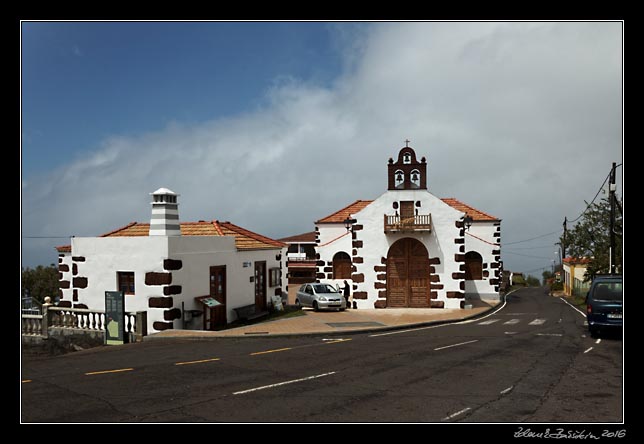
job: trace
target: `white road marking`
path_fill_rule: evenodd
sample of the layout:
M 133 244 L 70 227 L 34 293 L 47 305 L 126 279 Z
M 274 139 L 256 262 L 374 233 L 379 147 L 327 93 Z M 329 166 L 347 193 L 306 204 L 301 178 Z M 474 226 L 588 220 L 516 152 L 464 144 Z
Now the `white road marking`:
M 512 325 L 516 324 L 520 322 L 520 320 L 515 318 L 508 321 L 504 322 L 504 325 Z
M 113 373 L 117 373 L 129 371 L 133 371 L 135 369 L 131 368 L 124 368 L 122 369 L 108 370 L 102 371 L 88 372 L 84 374 L 87 375 L 96 375 Z
M 434 351 L 436 351 L 454 347 L 468 344 L 476 342 L 478 342 L 478 340 L 474 340 L 470 341 L 454 344 L 437 348 L 434 349 Z
M 332 344 L 342 342 L 350 341 L 353 339 L 349 338 L 341 339 L 343 338 L 340 339 L 327 341 L 324 342 L 324 344 Z
M 513 389 L 513 386 L 511 386 L 501 391 L 500 394 L 505 394 L 509 392 Z
M 244 394 L 265 389 L 277 387 L 294 383 L 306 381 L 327 376 L 335 374 L 337 372 L 330 372 L 322 374 L 311 376 L 294 380 L 287 381 L 269 385 L 263 386 L 241 391 L 235 392 L 232 394 L 235 395 Z
M 598 338 L 595 343 L 598 344 L 601 342 L 601 338 Z
M 528 325 L 533 325 L 535 326 L 544 324 L 546 321 L 546 319 L 541 319 L 537 318 L 530 322 Z
M 586 316 L 586 314 L 575 307 L 563 298 L 558 298 L 562 301 L 568 305 L 579 313 L 585 318 Z
M 469 408 L 465 408 L 444 418 L 443 417 L 443 421 L 451 419 L 464 413 L 472 409 L 468 407 Z
M 507 331 L 505 332 L 503 332 L 507 335 L 512 335 L 517 334 L 517 332 Z
M 506 306 L 507 302 L 507 296 L 508 296 L 517 291 L 518 290 L 513 290 L 506 294 L 503 303 L 500 307 L 496 308 L 490 313 L 486 315 L 476 319 L 470 319 L 457 322 L 436 325 L 432 325 L 425 327 L 416 328 L 396 331 L 371 335 L 368 337 L 378 337 L 383 336 L 403 333 L 435 328 L 448 326 L 452 325 L 456 325 L 467 324 L 480 321 L 496 314 L 502 310 Z
M 176 366 L 184 365 L 188 365 L 202 363 L 218 361 L 221 359 L 219 358 L 210 358 L 212 359 L 196 360 L 195 361 L 179 362 L 175 363 Z
M 484 321 L 479 323 L 478 325 L 489 325 L 494 323 L 500 321 L 500 319 L 489 319 L 491 320 Z
M 589 352 L 594 348 L 592 347 L 589 348 L 583 352 L 585 354 Z
M 563 336 L 563 334 L 555 333 L 536 333 L 537 336 L 554 336 L 559 337 Z

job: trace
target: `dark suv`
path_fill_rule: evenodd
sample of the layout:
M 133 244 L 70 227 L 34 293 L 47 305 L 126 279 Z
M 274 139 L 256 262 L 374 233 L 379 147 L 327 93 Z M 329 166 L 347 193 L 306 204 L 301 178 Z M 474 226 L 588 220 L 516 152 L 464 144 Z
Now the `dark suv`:
M 622 276 L 616 275 L 604 275 L 595 277 L 586 298 L 588 328 L 591 336 L 595 336 L 598 331 L 618 328 L 622 328 L 623 314 L 622 308 L 623 302 Z

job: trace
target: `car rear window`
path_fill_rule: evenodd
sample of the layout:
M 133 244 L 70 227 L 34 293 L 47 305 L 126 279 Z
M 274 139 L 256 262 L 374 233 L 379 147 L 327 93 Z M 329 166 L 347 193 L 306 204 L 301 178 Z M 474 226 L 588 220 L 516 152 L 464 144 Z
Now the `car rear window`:
M 622 282 L 603 282 L 596 285 L 593 292 L 591 296 L 594 300 L 601 301 L 622 301 L 622 297 L 623 293 L 622 288 Z

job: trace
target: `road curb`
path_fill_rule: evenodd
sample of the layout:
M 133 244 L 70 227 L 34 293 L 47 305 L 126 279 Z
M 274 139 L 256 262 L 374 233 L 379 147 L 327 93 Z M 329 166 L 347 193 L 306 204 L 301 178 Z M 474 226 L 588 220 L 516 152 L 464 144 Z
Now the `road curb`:
M 165 336 L 150 335 L 143 338 L 143 342 L 170 340 L 170 341 L 183 340 L 189 341 L 239 339 L 268 338 L 308 337 L 331 336 L 342 336 L 366 333 L 378 333 L 382 332 L 402 330 L 456 323 L 477 319 L 492 314 L 505 306 L 506 301 L 506 297 L 518 290 L 514 290 L 504 295 L 503 295 L 500 303 L 482 312 L 472 315 L 454 319 L 448 319 L 422 322 L 392 326 L 374 327 L 368 328 L 337 331 L 285 333 L 255 333 L 239 335 L 213 336 L 206 335 L 196 336 L 184 336 L 180 335 L 172 336 L 165 335 Z

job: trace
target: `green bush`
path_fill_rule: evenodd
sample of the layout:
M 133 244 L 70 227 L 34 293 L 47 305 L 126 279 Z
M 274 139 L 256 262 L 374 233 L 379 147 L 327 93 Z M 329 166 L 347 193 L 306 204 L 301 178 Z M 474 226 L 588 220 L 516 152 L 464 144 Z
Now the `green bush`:
M 552 291 L 562 291 L 563 289 L 563 282 L 556 282 L 556 281 L 552 283 L 551 288 Z

